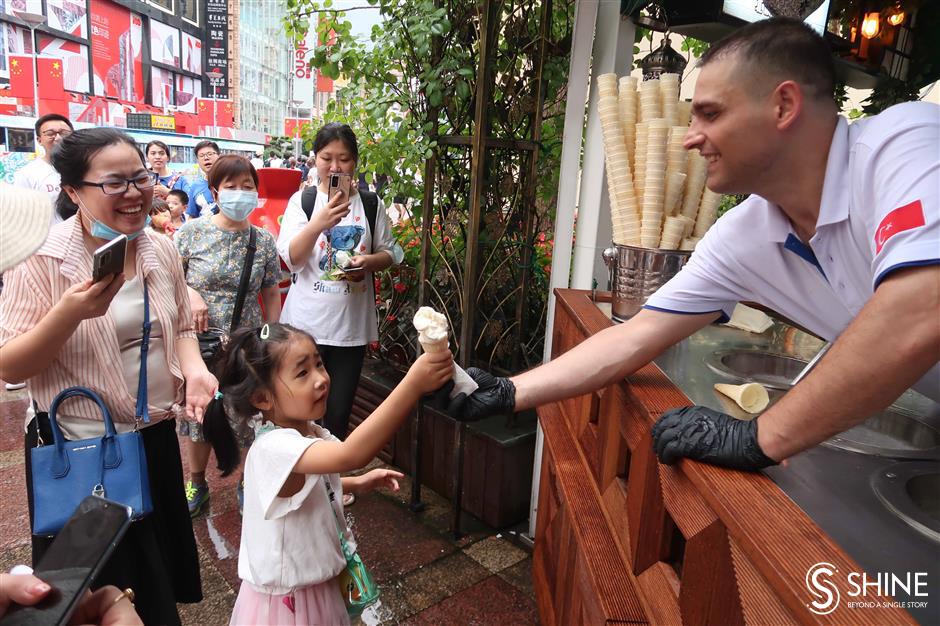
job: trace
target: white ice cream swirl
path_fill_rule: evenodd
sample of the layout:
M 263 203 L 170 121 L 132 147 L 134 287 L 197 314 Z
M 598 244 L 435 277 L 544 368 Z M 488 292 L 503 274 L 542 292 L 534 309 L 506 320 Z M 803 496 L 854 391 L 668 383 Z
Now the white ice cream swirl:
M 413 320 L 413 324 L 419 335 L 418 340 L 423 343 L 429 343 L 447 339 L 448 335 L 448 325 L 447 318 L 430 307 L 425 306 L 419 308 L 415 314 Z

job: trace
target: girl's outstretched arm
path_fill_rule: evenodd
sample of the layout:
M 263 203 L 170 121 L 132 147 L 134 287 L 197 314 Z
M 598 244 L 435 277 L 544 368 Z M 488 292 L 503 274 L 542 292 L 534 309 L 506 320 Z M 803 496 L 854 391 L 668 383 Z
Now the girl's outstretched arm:
M 403 473 L 388 469 L 379 468 L 370 471 L 360 476 L 341 477 L 342 485 L 344 493 L 362 494 L 383 487 L 397 492 L 400 488 L 398 481 L 404 477 Z
M 365 466 L 391 438 L 423 395 L 437 390 L 453 377 L 454 372 L 452 355 L 449 351 L 422 354 L 411 367 L 405 377 L 374 412 L 355 429 L 343 442 L 323 441 L 309 447 L 294 467 L 294 472 L 305 474 L 324 474 L 348 472 Z

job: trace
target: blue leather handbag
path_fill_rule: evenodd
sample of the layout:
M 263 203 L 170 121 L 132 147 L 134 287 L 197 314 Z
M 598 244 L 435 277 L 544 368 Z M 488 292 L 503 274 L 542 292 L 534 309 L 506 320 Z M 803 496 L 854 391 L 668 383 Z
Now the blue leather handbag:
M 54 441 L 52 445 L 38 446 L 31 449 L 31 482 L 33 498 L 33 535 L 54 535 L 61 529 L 82 500 L 90 494 L 104 497 L 132 508 L 132 519 L 137 520 L 153 511 L 146 457 L 142 436 L 138 429 L 117 435 L 110 412 L 98 394 L 86 388 L 75 386 L 60 392 L 53 401 L 48 414 Z M 95 401 L 102 413 L 105 431 L 104 436 L 74 441 L 66 441 L 55 416 L 62 402 L 72 397 L 84 397 Z M 141 364 L 136 411 L 136 422 L 149 422 L 146 367 L 150 333 L 149 299 L 147 288 L 144 283 L 144 320 L 141 347 Z

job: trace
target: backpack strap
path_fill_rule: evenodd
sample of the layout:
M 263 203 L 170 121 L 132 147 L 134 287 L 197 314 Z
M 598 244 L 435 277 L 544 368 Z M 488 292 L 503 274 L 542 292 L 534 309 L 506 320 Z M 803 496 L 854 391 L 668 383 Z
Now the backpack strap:
M 375 192 L 361 190 L 358 192 L 362 199 L 364 209 L 372 238 L 374 239 L 376 225 L 378 206 L 378 196 Z M 302 193 L 301 200 L 302 208 L 309 222 L 314 210 L 318 191 L 316 186 L 306 188 Z

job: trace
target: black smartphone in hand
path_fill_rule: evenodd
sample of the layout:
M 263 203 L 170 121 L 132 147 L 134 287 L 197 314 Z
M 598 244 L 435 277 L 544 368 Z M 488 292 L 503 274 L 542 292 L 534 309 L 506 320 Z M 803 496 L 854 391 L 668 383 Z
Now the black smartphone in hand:
M 94 579 L 106 563 L 131 523 L 131 507 L 96 496 L 88 496 L 81 502 L 72 516 L 63 527 L 42 557 L 33 574 L 53 588 L 42 601 L 32 606 L 21 606 L 14 603 L 0 621 L 0 626 L 57 626 L 67 624 Z
M 93 269 L 92 273 L 93 281 L 96 282 L 111 274 L 121 274 L 124 270 L 127 242 L 128 240 L 126 235 L 121 235 L 98 248 L 94 253 L 93 258 Z

